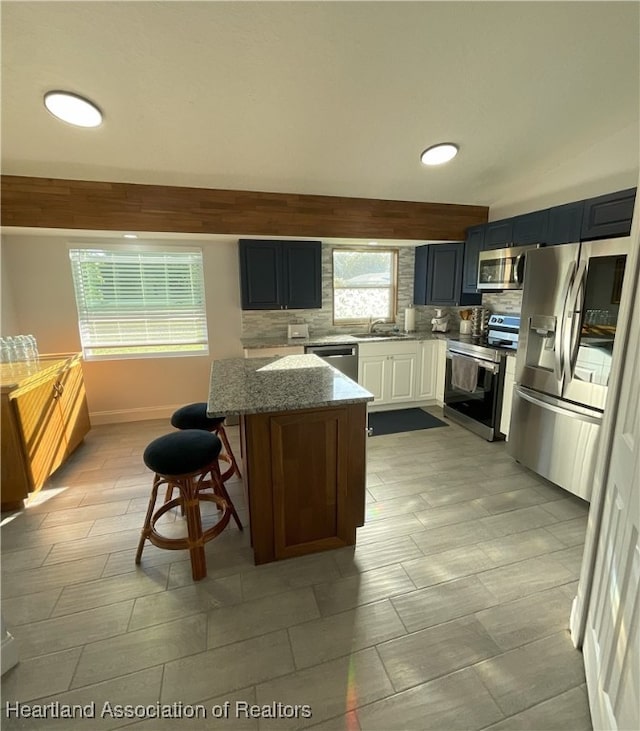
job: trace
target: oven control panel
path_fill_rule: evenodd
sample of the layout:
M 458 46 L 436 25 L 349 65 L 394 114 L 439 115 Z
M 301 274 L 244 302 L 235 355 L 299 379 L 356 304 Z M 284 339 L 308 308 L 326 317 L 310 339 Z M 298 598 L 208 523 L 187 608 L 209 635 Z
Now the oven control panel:
M 515 315 L 497 314 L 492 314 L 489 319 L 487 338 L 488 345 L 498 346 L 516 350 L 517 348 L 520 323 L 520 316 Z

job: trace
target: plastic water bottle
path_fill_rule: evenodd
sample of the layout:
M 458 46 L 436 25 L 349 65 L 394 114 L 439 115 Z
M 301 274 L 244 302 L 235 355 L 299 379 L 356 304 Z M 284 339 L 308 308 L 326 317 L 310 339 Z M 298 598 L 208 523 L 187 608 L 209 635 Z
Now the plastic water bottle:
M 14 363 L 17 359 L 16 347 L 14 338 L 12 336 L 8 336 L 5 340 L 5 346 L 6 358 L 5 362 L 10 363 Z
M 26 336 L 28 341 L 32 360 L 36 361 L 39 359 L 39 355 L 36 338 L 33 334 L 29 334 Z
M 25 335 L 19 335 L 14 339 L 15 347 L 15 360 L 19 362 L 28 362 L 30 359 L 29 344 Z
M 12 360 L 10 342 L 9 344 L 8 338 L 2 337 L 0 340 L 0 358 L 2 363 L 11 363 Z

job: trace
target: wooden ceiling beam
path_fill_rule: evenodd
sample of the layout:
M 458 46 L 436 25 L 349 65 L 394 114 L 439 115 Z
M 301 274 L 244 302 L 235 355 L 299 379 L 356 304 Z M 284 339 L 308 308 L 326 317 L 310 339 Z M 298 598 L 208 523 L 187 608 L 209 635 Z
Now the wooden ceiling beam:
M 211 189 L 2 175 L 1 180 L 1 223 L 5 226 L 74 229 L 246 235 L 460 241 L 464 239 L 467 227 L 488 222 L 488 207 L 480 206 L 311 195 Z

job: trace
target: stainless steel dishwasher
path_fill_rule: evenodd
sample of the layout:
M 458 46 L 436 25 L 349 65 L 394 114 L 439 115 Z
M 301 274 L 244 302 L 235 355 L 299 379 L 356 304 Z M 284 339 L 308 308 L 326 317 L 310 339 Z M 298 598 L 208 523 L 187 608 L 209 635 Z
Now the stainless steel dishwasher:
M 315 354 L 356 382 L 358 381 L 358 344 L 340 345 L 331 345 L 305 346 L 305 353 Z

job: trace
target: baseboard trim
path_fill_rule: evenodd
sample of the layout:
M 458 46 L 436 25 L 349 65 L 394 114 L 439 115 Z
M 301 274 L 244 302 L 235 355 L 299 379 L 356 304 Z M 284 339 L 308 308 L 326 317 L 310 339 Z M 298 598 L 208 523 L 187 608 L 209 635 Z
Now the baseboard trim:
M 151 407 L 95 412 L 90 412 L 90 421 L 92 426 L 96 426 L 117 423 L 121 423 L 163 419 L 169 421 L 173 413 L 179 408 L 186 404 L 177 404 L 179 405 L 167 406 Z M 238 416 L 228 416 L 225 422 L 228 426 L 238 425 Z
M 169 406 L 151 407 L 106 411 L 90 412 L 90 422 L 94 426 L 117 423 L 164 419 L 169 420 L 174 411 L 184 404 Z

